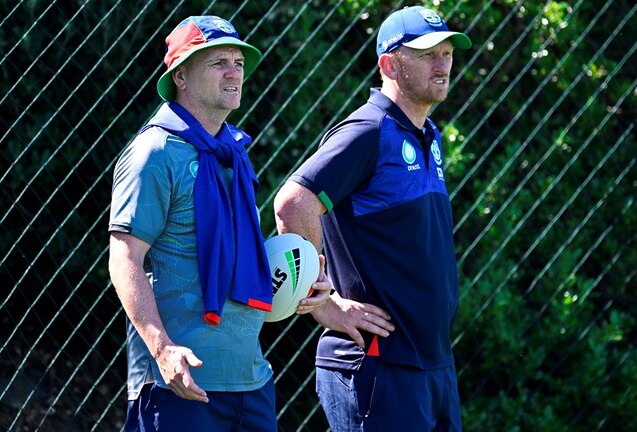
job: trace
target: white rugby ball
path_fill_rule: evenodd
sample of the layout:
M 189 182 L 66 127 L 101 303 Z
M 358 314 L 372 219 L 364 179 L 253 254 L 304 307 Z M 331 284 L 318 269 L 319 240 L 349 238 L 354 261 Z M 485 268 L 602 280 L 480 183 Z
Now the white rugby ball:
M 282 320 L 294 314 L 301 299 L 311 294 L 312 290 L 311 285 L 317 280 L 319 273 L 319 261 L 318 254 L 313 244 L 297 234 L 291 233 L 285 233 L 269 238 L 264 244 L 269 263 L 271 275 L 273 294 L 272 311 L 266 313 L 265 322 L 274 322 Z

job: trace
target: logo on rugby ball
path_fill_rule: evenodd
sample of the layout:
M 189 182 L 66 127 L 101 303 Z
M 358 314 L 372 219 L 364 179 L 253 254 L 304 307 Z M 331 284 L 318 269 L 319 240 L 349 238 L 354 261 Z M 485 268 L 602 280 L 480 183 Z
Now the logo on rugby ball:
M 289 273 L 292 278 L 292 292 L 295 293 L 297 289 L 298 285 L 299 270 L 301 261 L 300 256 L 300 249 L 296 248 L 295 249 L 289 250 L 285 252 L 285 256 L 288 266 Z M 288 277 L 288 273 L 284 270 L 276 266 L 272 273 L 272 281 L 273 293 L 276 293 L 281 287 Z

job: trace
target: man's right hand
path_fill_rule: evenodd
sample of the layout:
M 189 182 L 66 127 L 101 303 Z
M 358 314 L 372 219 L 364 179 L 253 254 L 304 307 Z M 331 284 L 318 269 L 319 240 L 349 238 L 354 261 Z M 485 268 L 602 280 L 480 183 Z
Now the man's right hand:
M 204 363 L 198 359 L 190 349 L 182 346 L 174 345 L 165 345 L 160 351 L 156 358 L 162 377 L 171 390 L 178 396 L 186 399 L 199 401 L 207 403 L 208 399 L 206 392 L 197 385 L 190 374 L 189 367 L 199 367 Z

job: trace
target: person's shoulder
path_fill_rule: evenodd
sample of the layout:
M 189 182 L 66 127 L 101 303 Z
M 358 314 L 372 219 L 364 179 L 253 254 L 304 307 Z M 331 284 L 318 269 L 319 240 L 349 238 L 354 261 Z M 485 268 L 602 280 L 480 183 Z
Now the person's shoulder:
M 120 159 L 122 160 L 135 161 L 140 164 L 162 164 L 169 163 L 174 160 L 182 160 L 186 157 L 190 156 L 190 153 L 196 153 L 194 147 L 186 142 L 181 138 L 159 127 L 150 127 L 140 131 L 130 143 L 124 151 Z
M 176 135 L 172 134 L 163 128 L 154 126 L 144 129 L 137 134 L 131 144 L 131 150 L 136 151 L 155 154 L 166 153 L 169 155 L 175 152 L 179 152 L 183 151 L 192 152 L 196 151 L 194 147 L 183 139 Z
M 372 104 L 367 103 L 354 111 L 346 118 L 331 128 L 324 136 L 323 143 L 339 141 L 344 141 L 352 143 L 358 141 L 364 141 L 368 144 L 374 137 L 378 137 L 385 113 L 377 107 Z
M 361 132 L 373 130 L 379 128 L 382 123 L 384 112 L 374 105 L 370 103 L 366 103 L 350 113 L 347 117 L 331 127 L 326 135 L 329 136 L 336 132 L 344 130 Z
M 345 120 L 346 121 L 360 122 L 360 123 L 372 126 L 378 126 L 387 113 L 380 107 L 370 102 L 369 101 L 352 112 Z
M 137 135 L 134 140 L 137 145 L 141 145 L 157 149 L 163 149 L 168 145 L 186 143 L 183 139 L 158 126 L 153 126 L 142 129 Z

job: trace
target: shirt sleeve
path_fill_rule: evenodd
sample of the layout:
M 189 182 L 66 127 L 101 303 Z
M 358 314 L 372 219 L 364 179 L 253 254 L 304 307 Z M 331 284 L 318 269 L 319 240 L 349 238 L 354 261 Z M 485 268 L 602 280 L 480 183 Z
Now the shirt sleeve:
M 109 231 L 125 232 L 131 234 L 152 245 L 163 231 L 165 226 L 171 197 L 170 174 L 166 160 L 165 141 L 166 136 L 157 136 L 158 132 L 151 129 L 137 137 L 125 150 L 115 166 L 110 215 Z
M 306 187 L 318 196 L 329 211 L 342 200 L 349 195 L 368 180 L 374 172 L 378 155 L 379 141 L 379 128 L 375 122 L 364 120 L 344 121 L 326 134 L 318 150 L 289 178 Z

